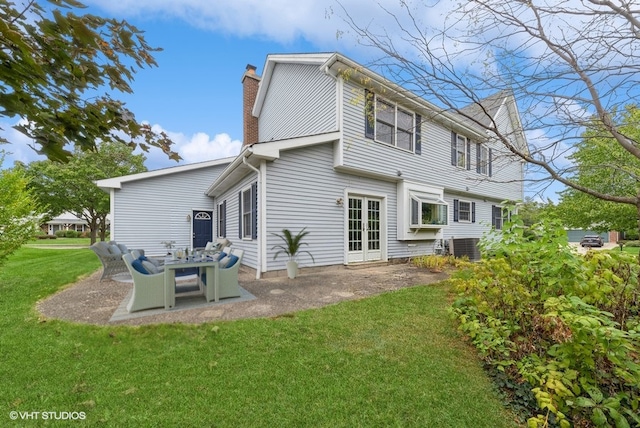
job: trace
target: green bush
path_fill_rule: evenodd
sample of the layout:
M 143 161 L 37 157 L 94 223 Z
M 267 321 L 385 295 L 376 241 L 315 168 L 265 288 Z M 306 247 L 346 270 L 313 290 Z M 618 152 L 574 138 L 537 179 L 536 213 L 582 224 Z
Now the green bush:
M 76 238 L 79 236 L 79 232 L 78 232 L 74 230 L 66 230 L 64 236 L 64 237 L 69 238 Z
M 523 227 L 515 223 L 506 224 L 501 235 L 494 234 L 484 238 L 481 243 L 482 251 L 493 255 L 454 275 L 452 280 L 460 294 L 451 309 L 460 323 L 460 329 L 468 335 L 490 367 L 507 374 L 512 384 L 528 384 L 536 400 L 538 414 L 529 419 L 529 427 L 548 426 L 550 416 L 560 426 L 640 426 L 640 289 L 638 283 L 639 268 L 636 258 L 625 253 L 590 252 L 583 257 L 569 246 L 564 230 L 556 224 L 544 223 L 532 226 L 529 233 L 535 238 L 524 237 Z
M 61 238 L 65 237 L 66 231 L 64 230 L 59 230 L 55 231 L 55 236 L 59 238 Z

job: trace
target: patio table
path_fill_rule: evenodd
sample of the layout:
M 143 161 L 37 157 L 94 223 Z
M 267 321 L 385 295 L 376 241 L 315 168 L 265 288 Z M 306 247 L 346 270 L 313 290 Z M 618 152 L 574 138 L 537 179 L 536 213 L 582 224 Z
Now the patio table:
M 199 279 L 203 269 L 206 274 L 206 287 L 214 287 L 214 299 L 217 303 L 219 301 L 217 284 L 219 284 L 218 278 L 219 266 L 218 261 L 214 261 L 207 259 L 197 259 L 191 258 L 188 260 L 173 260 L 169 259 L 165 263 L 164 273 L 165 309 L 172 309 L 175 305 L 175 272 L 177 269 L 192 268 L 198 268 L 198 277 Z

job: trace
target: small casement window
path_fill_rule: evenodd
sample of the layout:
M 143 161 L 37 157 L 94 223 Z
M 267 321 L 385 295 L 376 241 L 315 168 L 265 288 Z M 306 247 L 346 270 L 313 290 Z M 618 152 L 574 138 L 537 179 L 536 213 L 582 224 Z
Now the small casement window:
M 451 138 L 451 164 L 459 168 L 463 168 L 468 170 L 471 169 L 471 144 L 470 140 L 466 137 L 458 134 L 452 131 Z
M 475 213 L 476 206 L 475 202 L 464 201 L 462 200 L 454 199 L 454 222 L 460 222 L 475 223 L 476 219 L 475 218 L 476 214 Z
M 448 204 L 441 199 L 431 198 L 425 195 L 411 193 L 410 197 L 411 209 L 410 216 L 411 220 L 410 224 L 411 228 L 429 228 L 443 226 L 447 226 L 448 214 Z
M 375 94 L 367 90 L 365 93 L 365 136 L 386 144 L 419 154 L 421 153 L 421 134 L 420 130 L 421 122 L 421 117 L 399 107 L 395 104 L 387 100 L 382 99 Z
M 492 176 L 492 149 L 488 148 L 483 144 L 478 143 L 476 146 L 476 172 L 483 175 Z
M 217 209 L 217 237 L 226 237 L 226 225 L 227 221 L 226 216 L 226 200 L 218 204 Z

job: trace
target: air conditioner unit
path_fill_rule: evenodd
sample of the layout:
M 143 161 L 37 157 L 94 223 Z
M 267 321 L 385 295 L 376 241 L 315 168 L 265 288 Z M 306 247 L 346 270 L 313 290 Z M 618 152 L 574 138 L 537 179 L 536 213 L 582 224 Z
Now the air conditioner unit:
M 449 241 L 449 249 L 450 253 L 457 257 L 461 257 L 466 256 L 472 261 L 476 261 L 480 260 L 481 256 L 478 246 L 479 238 L 451 238 Z

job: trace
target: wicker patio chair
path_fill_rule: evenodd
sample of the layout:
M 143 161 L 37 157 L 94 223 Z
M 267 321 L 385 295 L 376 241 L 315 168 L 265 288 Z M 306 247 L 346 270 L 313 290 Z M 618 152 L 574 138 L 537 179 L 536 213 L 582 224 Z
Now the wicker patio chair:
M 135 269 L 133 265 L 134 259 L 130 253 L 122 256 L 122 259 L 130 273 L 133 279 L 133 292 L 130 300 L 127 305 L 128 312 L 132 312 L 141 310 L 161 307 L 165 307 L 165 277 L 164 273 L 150 274 L 144 274 Z
M 127 268 L 122 259 L 122 254 L 120 251 L 116 252 L 115 250 L 118 246 L 112 247 L 107 243 L 103 241 L 100 241 L 95 243 L 90 247 L 98 257 L 103 266 L 103 271 L 100 280 L 101 281 L 106 278 L 111 278 L 117 274 L 126 272 Z
M 238 279 L 238 275 L 244 251 L 239 249 L 232 250 L 228 248 L 232 255 L 236 256 L 239 259 L 230 267 L 220 267 L 219 269 L 218 278 L 219 282 L 217 285 L 219 299 L 231 297 L 237 297 L 241 296 Z M 205 295 L 208 302 L 213 301 L 215 297 L 215 291 L 214 287 L 206 287 L 206 278 L 202 281 L 205 285 Z

